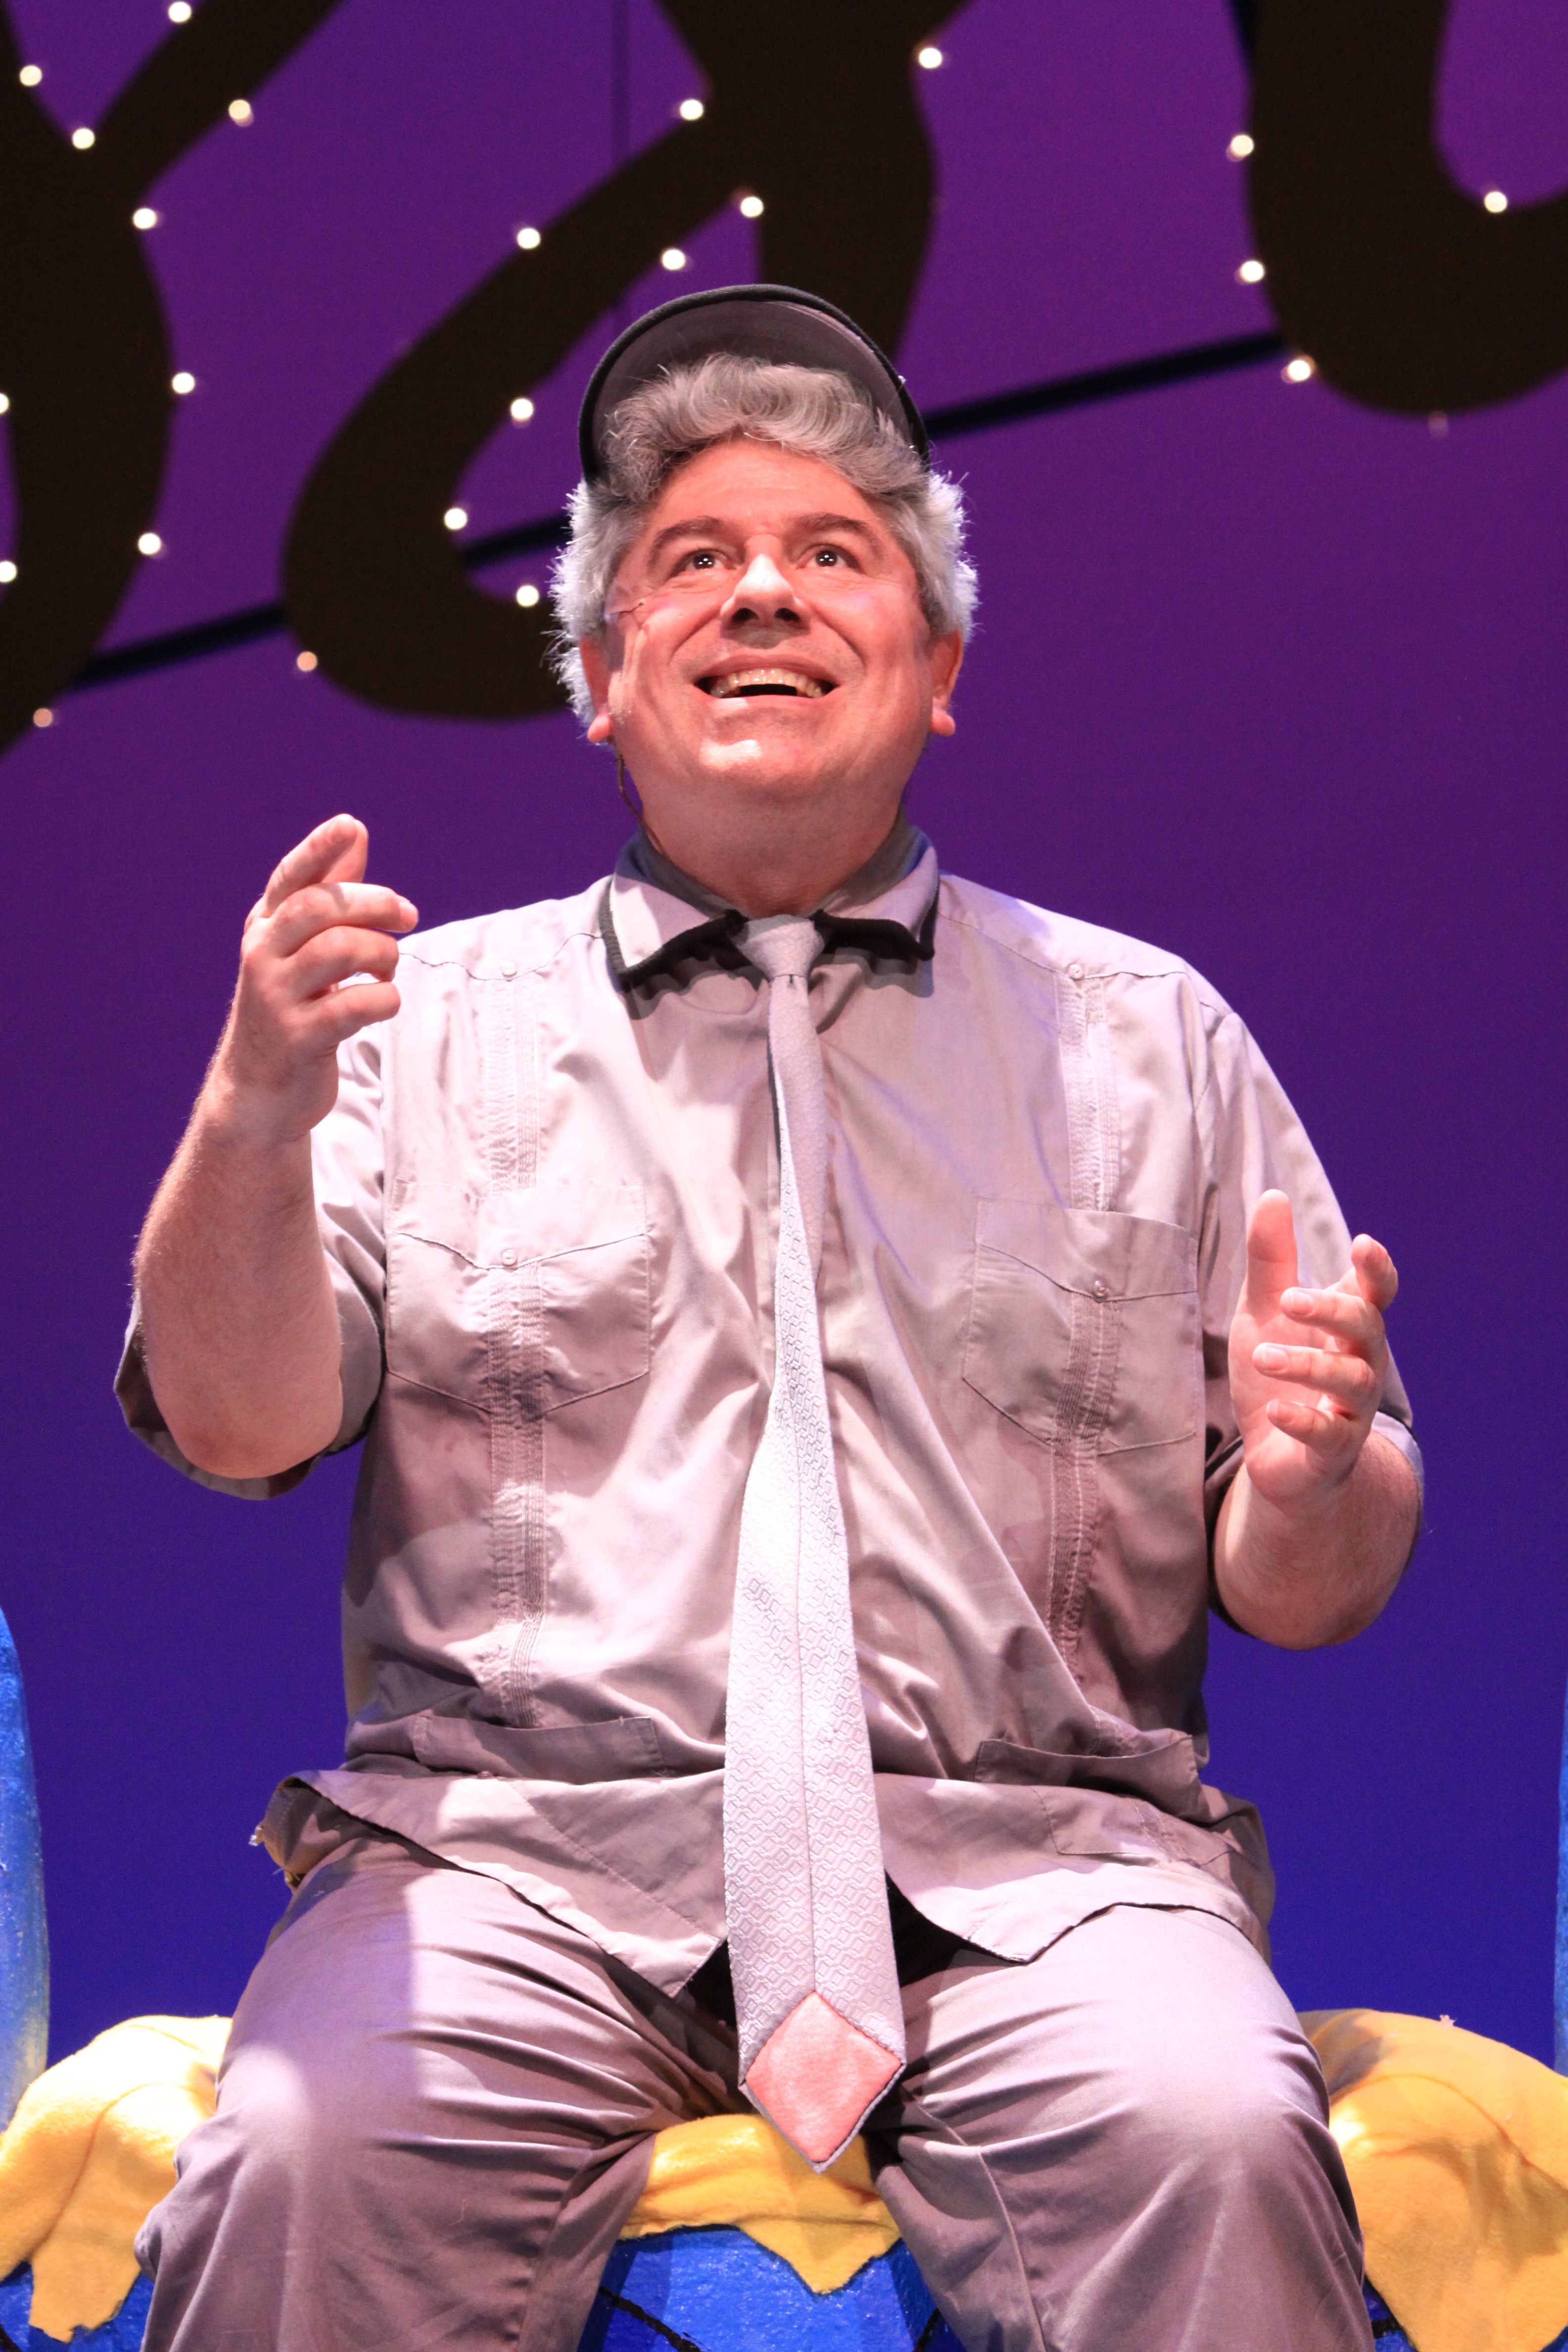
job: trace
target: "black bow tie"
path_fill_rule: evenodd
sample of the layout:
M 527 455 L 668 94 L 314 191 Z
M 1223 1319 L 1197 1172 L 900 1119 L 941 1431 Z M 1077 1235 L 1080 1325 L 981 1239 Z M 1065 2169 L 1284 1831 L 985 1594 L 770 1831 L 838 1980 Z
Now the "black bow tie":
M 737 941 L 749 919 L 734 908 L 678 934 L 635 965 L 625 964 L 611 917 L 609 891 L 605 891 L 601 925 L 616 981 L 624 992 L 637 990 L 664 978 L 676 982 L 703 968 L 738 970 L 753 968 Z M 839 917 L 820 909 L 812 917 L 827 956 L 842 951 L 860 952 L 873 961 L 900 963 L 910 969 L 933 958 L 937 898 L 934 895 L 917 933 L 902 923 L 888 918 Z

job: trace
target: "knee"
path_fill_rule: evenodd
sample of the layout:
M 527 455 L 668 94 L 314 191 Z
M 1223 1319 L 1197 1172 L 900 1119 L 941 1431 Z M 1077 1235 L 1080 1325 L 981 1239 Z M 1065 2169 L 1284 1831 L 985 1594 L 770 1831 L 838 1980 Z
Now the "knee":
M 1317 2062 L 1303 2035 L 1282 2023 L 1267 2031 L 1144 2042 L 1118 2084 L 1118 2105 L 1144 2163 L 1167 2176 L 1174 2172 L 1215 2181 L 1245 2179 L 1256 2191 L 1287 2184 L 1337 2165 Z
M 236 2053 L 221 2083 L 212 2154 L 221 2148 L 227 2164 L 252 2173 L 285 2172 L 295 2181 L 310 2179 L 327 2183 L 353 2172 L 356 2158 L 395 2128 L 394 2117 L 404 2105 L 384 2051 L 350 2042 L 333 2050 L 316 2045 L 299 2053 L 271 2043 L 251 2044 Z

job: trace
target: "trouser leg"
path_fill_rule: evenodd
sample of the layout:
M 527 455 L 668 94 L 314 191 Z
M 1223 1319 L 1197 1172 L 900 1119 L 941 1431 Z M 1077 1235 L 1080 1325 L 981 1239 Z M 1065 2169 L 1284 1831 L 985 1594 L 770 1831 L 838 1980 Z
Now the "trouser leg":
M 605 2257 L 646 2179 L 651 2135 L 669 2124 L 734 2106 L 732 2041 L 688 2003 L 672 2003 L 580 1937 L 485 1877 L 422 1861 L 393 1841 L 358 1840 L 311 1872 L 259 1965 L 237 2011 L 216 2116 L 181 2148 L 178 2186 L 148 2220 L 140 2252 L 156 2277 L 146 2352 L 426 2352 L 436 2346 L 574 2352 Z
M 1086 1921 L 1030 1965 L 962 1964 L 906 1990 L 910 2072 L 872 2123 L 878 2184 L 968 2352 L 1357 2352 L 1372 2341 L 1360 2293 L 1360 2240 L 1316 2059 L 1275 1979 L 1239 1932 L 1205 1913 L 1127 1907 Z

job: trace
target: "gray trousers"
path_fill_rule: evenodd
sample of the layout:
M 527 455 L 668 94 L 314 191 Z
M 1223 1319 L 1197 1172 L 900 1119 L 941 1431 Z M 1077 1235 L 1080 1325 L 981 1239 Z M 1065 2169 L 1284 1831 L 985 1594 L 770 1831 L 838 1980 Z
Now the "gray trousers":
M 214 2118 L 184 2144 L 178 2185 L 147 2221 L 138 2251 L 156 2277 L 146 2352 L 575 2351 L 605 2259 L 645 2183 L 653 2133 L 690 2117 L 739 2110 L 733 2034 L 688 1994 L 669 1999 L 493 1880 L 423 1860 L 392 1840 L 365 1837 L 343 1847 L 305 1880 L 240 2001 Z M 910 2068 L 867 2128 L 879 2189 L 966 2352 L 1346 2352 L 1371 2343 L 1359 2289 L 1360 2242 L 1316 2060 L 1273 1976 L 1237 1931 L 1199 1912 L 1120 1907 L 1086 1922 L 1026 1966 L 964 1958 L 904 1989 Z

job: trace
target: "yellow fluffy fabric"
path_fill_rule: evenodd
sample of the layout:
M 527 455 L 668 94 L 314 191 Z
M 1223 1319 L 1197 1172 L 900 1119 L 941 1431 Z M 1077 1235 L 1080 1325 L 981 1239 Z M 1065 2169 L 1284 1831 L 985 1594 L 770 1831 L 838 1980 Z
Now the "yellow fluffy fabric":
M 213 2113 L 217 2069 L 229 2031 L 229 2020 L 147 2017 L 119 2024 L 44 2074 L 26 2093 L 0 2144 L 0 2278 L 30 2258 L 33 2270 L 32 2325 L 52 2336 L 68 2340 L 74 2328 L 100 2326 L 116 2312 L 138 2275 L 132 2243 L 145 2215 L 174 2184 L 174 2151 L 188 2131 Z
M 1539 2352 L 1568 2325 L 1568 2081 L 1506 2046 L 1449 2024 L 1405 2015 L 1354 2010 L 1308 2013 L 1302 2021 L 1322 2060 L 1331 2098 L 1331 2126 L 1343 2153 L 1365 2236 L 1367 2273 L 1420 2352 Z
M 865 2145 L 858 2137 L 826 2172 L 818 2176 L 784 2138 L 758 2116 L 712 2116 L 661 2131 L 656 2138 L 647 2184 L 622 2234 L 630 2238 L 685 2227 L 729 2225 L 737 2227 L 790 2263 L 811 2290 L 820 2294 L 842 2286 L 868 2261 L 889 2250 L 900 2233 L 872 2185 Z

